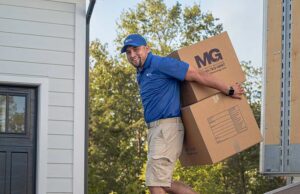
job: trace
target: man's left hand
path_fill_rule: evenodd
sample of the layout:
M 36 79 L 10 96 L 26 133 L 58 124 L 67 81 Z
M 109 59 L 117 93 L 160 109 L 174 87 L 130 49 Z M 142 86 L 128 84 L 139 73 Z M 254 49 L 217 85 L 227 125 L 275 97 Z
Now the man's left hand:
M 234 91 L 233 95 L 230 96 L 230 97 L 238 99 L 242 99 L 241 98 L 244 93 L 244 89 L 241 85 L 240 83 L 236 82 L 235 84 L 230 87 L 232 87 Z

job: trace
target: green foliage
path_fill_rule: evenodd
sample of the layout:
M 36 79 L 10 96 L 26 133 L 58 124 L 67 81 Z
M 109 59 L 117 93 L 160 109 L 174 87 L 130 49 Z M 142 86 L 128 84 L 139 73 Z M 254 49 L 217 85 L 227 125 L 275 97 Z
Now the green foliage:
M 90 70 L 90 135 L 89 158 L 89 193 L 109 193 L 113 191 L 119 193 L 141 193 L 143 182 L 138 179 L 142 167 L 146 160 L 145 141 L 146 132 L 141 108 L 141 104 L 136 85 L 134 69 L 125 65 L 115 65 L 116 61 L 108 57 L 108 54 L 105 46 L 101 45 L 99 41 L 94 41 L 91 45 L 91 56 L 95 59 L 95 64 Z
M 173 6 L 168 8 L 162 0 L 145 0 L 138 4 L 136 9 L 130 9 L 122 13 L 120 21 L 117 23 L 118 27 L 118 35 L 116 42 L 121 48 L 122 41 L 128 34 L 135 33 L 141 33 L 147 40 L 152 49 L 153 53 L 165 56 L 171 52 L 183 46 L 195 43 L 212 35 L 219 34 L 222 30 L 222 24 L 214 24 L 218 19 L 214 18 L 211 13 L 202 13 L 199 4 L 194 4 L 193 6 L 182 9 L 182 5 L 178 2 Z
M 90 50 L 92 58 L 90 72 L 90 117 L 89 130 L 90 134 L 89 157 L 89 193 L 94 194 L 126 194 L 149 193 L 144 184 L 145 176 L 146 150 L 146 136 L 147 130 L 144 123 L 142 106 L 137 85 L 135 79 L 135 69 L 128 64 L 123 54 L 114 58 L 110 57 L 106 47 L 97 40 L 92 42 Z M 121 48 L 123 39 L 130 33 L 139 33 L 145 36 L 154 54 L 165 55 L 179 48 L 196 42 L 221 32 L 222 24 L 216 24 L 217 20 L 211 13 L 202 13 L 199 4 L 183 8 L 179 2 L 168 8 L 162 0 L 144 0 L 133 9 L 126 10 L 122 13 L 118 22 L 118 36 L 115 43 Z M 177 164 L 173 179 L 185 181 L 197 191 L 203 193 L 262 193 L 281 186 L 285 181 L 281 178 L 266 178 L 258 173 L 259 149 L 257 145 L 247 150 L 218 164 L 200 167 L 184 168 Z M 253 67 L 250 62 L 243 62 L 242 65 L 248 80 L 244 85 L 247 97 L 258 123 L 260 122 L 261 69 Z

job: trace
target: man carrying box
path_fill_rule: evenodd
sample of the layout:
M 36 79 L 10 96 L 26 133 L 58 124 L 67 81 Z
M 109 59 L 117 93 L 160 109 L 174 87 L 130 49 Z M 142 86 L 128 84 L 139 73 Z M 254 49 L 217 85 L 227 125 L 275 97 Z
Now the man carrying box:
M 147 138 L 148 142 L 148 156 L 146 172 L 146 184 L 149 188 L 151 194 L 163 194 L 167 192 L 179 194 L 194 194 L 196 192 L 186 185 L 178 181 L 172 181 L 172 176 L 175 164 L 181 153 L 183 143 L 184 129 L 182 122 L 180 118 L 181 114 L 180 109 L 180 82 L 184 80 L 189 81 L 193 81 L 205 86 L 211 87 L 220 91 L 224 94 L 235 98 L 240 99 L 244 91 L 239 83 L 229 86 L 220 80 L 207 73 L 201 72 L 191 65 L 173 58 L 163 57 L 157 56 L 152 54 L 146 41 L 140 34 L 130 34 L 124 41 L 124 45 L 120 53 L 126 52 L 127 59 L 137 70 L 137 81 L 140 89 L 140 93 L 144 110 L 144 114 L 145 120 L 149 129 Z

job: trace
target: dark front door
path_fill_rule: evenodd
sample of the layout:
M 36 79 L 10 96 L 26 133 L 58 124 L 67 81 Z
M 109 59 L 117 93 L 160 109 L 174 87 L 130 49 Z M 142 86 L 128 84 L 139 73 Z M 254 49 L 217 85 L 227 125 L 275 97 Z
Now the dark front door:
M 11 86 L 6 86 L 0 85 L 0 194 L 35 194 L 35 177 L 36 145 L 36 115 L 37 113 L 36 108 L 37 100 L 35 88 Z

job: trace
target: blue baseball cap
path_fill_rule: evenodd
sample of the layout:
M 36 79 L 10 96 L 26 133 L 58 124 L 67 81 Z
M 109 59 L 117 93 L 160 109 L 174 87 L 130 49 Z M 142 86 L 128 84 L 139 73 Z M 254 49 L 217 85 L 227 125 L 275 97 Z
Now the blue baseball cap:
M 132 34 L 128 36 L 127 37 L 124 41 L 124 45 L 121 50 L 121 53 L 124 53 L 126 50 L 128 46 L 134 46 L 136 47 L 144 45 L 146 46 L 147 44 L 146 40 L 140 35 L 138 34 Z

